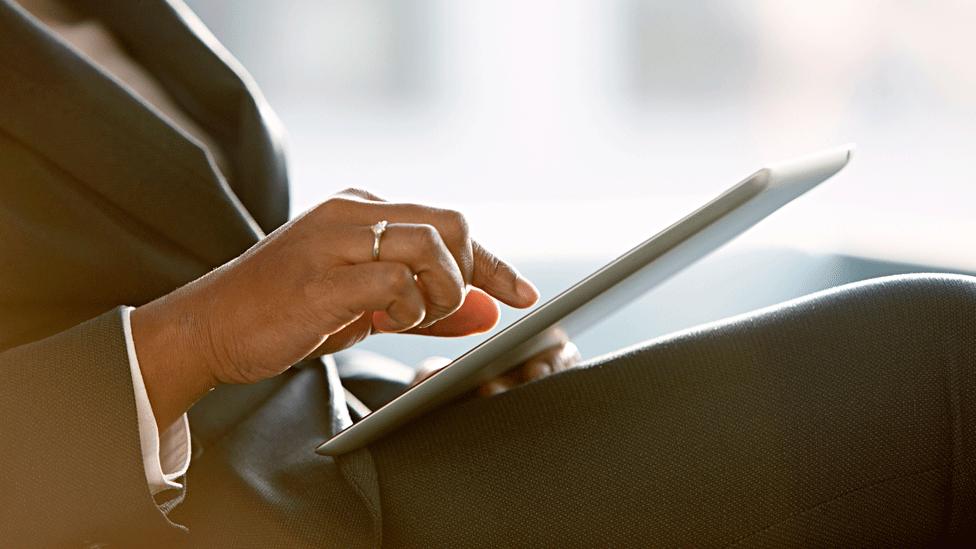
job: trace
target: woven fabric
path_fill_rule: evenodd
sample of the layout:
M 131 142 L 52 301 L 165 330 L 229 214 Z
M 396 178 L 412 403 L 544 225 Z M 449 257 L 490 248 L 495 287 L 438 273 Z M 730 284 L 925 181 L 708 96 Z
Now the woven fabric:
M 106 543 L 127 546 L 153 540 L 162 545 L 172 545 L 182 538 L 182 529 L 171 524 L 159 510 L 148 489 L 143 469 L 134 397 L 121 322 L 121 309 L 115 309 L 62 333 L 0 353 L 0 487 L 0 545 L 7 547 L 43 547 Z M 164 493 L 175 504 L 182 494 Z
M 290 371 L 264 385 L 268 388 L 253 386 L 231 386 L 225 395 L 236 395 L 232 400 L 218 394 L 208 398 L 207 409 L 191 411 L 191 429 L 197 418 L 211 416 L 207 412 L 215 406 L 249 410 L 241 418 L 234 417 L 232 428 L 201 442 L 202 454 L 195 456 L 188 473 L 187 498 L 170 516 L 190 529 L 189 544 L 195 547 L 265 548 L 270 547 L 374 547 L 378 544 L 379 520 L 374 467 L 366 450 L 336 459 L 315 454 L 313 448 L 335 432 L 333 405 L 329 396 L 330 387 L 339 387 L 337 378 L 331 381 L 325 368 L 304 367 Z M 262 389 L 263 399 L 237 400 L 236 392 Z
M 667 337 L 489 399 L 475 399 L 444 408 L 416 421 L 371 448 L 378 471 L 386 547 L 424 547 L 871 546 L 924 546 L 973 538 L 976 406 L 976 278 L 913 275 L 848 286 L 757 313 Z

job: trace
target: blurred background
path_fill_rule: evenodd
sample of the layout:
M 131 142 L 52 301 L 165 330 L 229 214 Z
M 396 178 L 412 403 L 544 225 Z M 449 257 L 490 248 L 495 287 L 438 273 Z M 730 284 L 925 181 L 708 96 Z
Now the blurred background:
M 348 186 L 363 187 L 391 199 L 440 204 L 466 212 L 478 239 L 512 261 L 549 297 L 692 210 L 765 163 L 852 141 L 859 145 L 853 162 L 844 172 L 586 334 L 578 341 L 584 356 L 591 357 L 664 334 L 840 284 L 886 274 L 919 271 L 976 272 L 976 46 L 976 3 L 966 1 L 882 0 L 701 0 L 693 2 L 642 0 L 186 0 L 213 32 L 253 75 L 289 130 L 293 214 Z M 429 355 L 455 356 L 476 341 L 379 336 L 363 345 L 411 363 Z

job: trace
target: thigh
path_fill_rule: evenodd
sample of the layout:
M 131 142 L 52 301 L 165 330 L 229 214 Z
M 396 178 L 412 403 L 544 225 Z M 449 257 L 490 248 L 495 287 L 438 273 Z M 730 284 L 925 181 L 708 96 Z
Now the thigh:
M 753 314 L 667 337 L 493 398 L 459 403 L 430 414 L 371 447 L 379 475 L 385 541 L 392 546 L 480 546 L 815 545 L 906 545 L 935 543 L 973 521 L 974 424 L 976 396 L 976 283 L 973 278 L 915 276 L 849 286 Z

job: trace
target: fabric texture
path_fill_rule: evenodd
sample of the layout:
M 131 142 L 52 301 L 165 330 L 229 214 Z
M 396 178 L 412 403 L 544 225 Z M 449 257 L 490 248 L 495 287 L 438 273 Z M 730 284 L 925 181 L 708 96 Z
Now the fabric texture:
M 0 353 L 0 461 L 3 467 L 0 495 L 0 545 L 16 547 L 44 547 L 104 543 L 132 545 L 151 538 L 161 545 L 177 543 L 184 530 L 170 522 L 159 510 L 146 485 L 133 395 L 119 308 L 62 333 Z M 177 502 L 181 494 L 176 492 L 168 501 Z
M 253 83 L 180 1 L 77 0 L 98 16 L 227 152 L 233 173 L 230 182 L 217 173 L 204 150 L 110 78 L 47 32 L 8 0 L 0 0 L 0 281 L 0 464 L 0 536 L 5 546 L 46 546 L 113 543 L 119 546 L 324 547 L 790 545 L 912 546 L 970 540 L 974 518 L 974 280 L 948 277 L 898 279 L 857 286 L 657 341 L 491 399 L 462 401 L 429 414 L 369 448 L 334 460 L 313 454 L 314 445 L 350 423 L 335 365 L 313 361 L 255 386 L 221 386 L 190 410 L 194 455 L 183 488 L 151 496 L 145 481 L 132 380 L 118 305 L 147 303 L 240 254 L 288 218 L 287 177 L 277 121 Z
M 234 172 L 230 182 L 221 177 L 202 148 L 111 77 L 82 57 L 10 0 L 0 0 L 0 236 L 0 354 L 0 404 L 4 417 L 0 438 L 4 488 L 0 502 L 0 545 L 41 546 L 112 542 L 127 546 L 175 546 L 187 530 L 168 519 L 187 490 L 164 490 L 153 500 L 145 483 L 131 373 L 117 307 L 123 304 L 137 306 L 170 292 L 240 254 L 288 218 L 287 172 L 276 118 L 251 80 L 180 1 L 78 0 L 74 5 L 98 16 L 226 151 Z M 207 446 L 235 429 L 287 376 L 257 387 L 228 387 L 203 399 L 192 423 L 196 458 L 207 455 Z M 349 419 L 342 400 L 320 389 L 323 420 L 332 430 Z M 88 321 L 103 327 L 102 313 L 116 309 L 113 329 L 87 330 Z M 49 411 L 58 390 L 65 393 L 64 419 Z M 355 540 L 370 540 L 377 528 L 372 521 L 367 529 L 349 535 Z M 349 506 L 366 505 L 358 494 L 354 501 L 338 500 Z M 337 545 L 346 545 L 339 530 L 331 539 Z M 70 437 L 57 437 L 72 428 Z
M 379 478 L 385 547 L 782 547 L 919 547 L 975 541 L 976 512 L 976 278 L 931 275 L 890 278 L 844 287 L 763 311 L 659 339 L 489 399 L 473 399 L 432 412 L 371 447 Z
M 314 448 L 335 432 L 332 411 L 333 399 L 341 397 L 341 389 L 332 367 L 302 367 L 288 372 L 257 389 L 265 392 L 262 398 L 246 403 L 246 415 L 215 440 L 201 442 L 202 454 L 195 456 L 189 472 L 187 498 L 172 514 L 173 518 L 190 529 L 190 544 L 195 547 L 375 547 L 379 545 L 380 515 L 378 488 L 370 455 L 366 450 L 335 459 L 314 454 Z M 195 439 L 202 432 L 193 421 L 200 415 L 209 416 L 210 407 L 230 408 L 236 406 L 239 390 L 213 394 L 203 407 L 195 407 L 190 414 Z M 329 394 L 333 387 L 339 387 L 339 395 Z

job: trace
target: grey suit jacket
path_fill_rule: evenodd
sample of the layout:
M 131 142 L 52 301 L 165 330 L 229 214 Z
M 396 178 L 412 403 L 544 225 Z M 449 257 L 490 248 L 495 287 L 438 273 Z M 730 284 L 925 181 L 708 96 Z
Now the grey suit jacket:
M 181 4 L 159 0 L 78 0 L 110 26 L 132 54 L 161 80 L 171 94 L 219 141 L 233 166 L 230 186 L 211 164 L 204 151 L 109 76 L 94 67 L 9 0 L 0 0 L 0 465 L 0 545 L 44 545 L 107 542 L 168 544 L 187 540 L 187 528 L 246 515 L 246 509 L 268 504 L 293 505 L 287 494 L 267 493 L 267 479 L 279 473 L 279 456 L 249 445 L 254 436 L 232 434 L 256 407 L 299 378 L 318 415 L 313 426 L 299 425 L 286 408 L 264 413 L 271 418 L 249 428 L 251 434 L 299 429 L 301 442 L 327 435 L 346 420 L 335 373 L 318 368 L 254 387 L 219 389 L 198 405 L 190 416 L 196 444 L 207 455 L 191 464 L 187 503 L 182 493 L 150 496 L 143 473 L 135 407 L 118 306 L 145 304 L 233 258 L 288 218 L 286 170 L 275 118 L 251 80 Z M 309 447 L 299 466 L 318 472 L 321 491 L 346 507 L 362 505 L 362 499 L 348 496 L 341 464 L 317 462 Z M 363 523 L 344 534 L 358 539 L 375 526 L 375 509 L 349 511 L 349 521 Z M 209 516 L 209 509 L 233 498 L 234 517 Z M 194 497 L 194 470 L 210 471 L 199 481 L 201 496 Z M 367 457 L 351 468 L 370 471 Z M 341 531 L 327 538 L 343 545 Z

